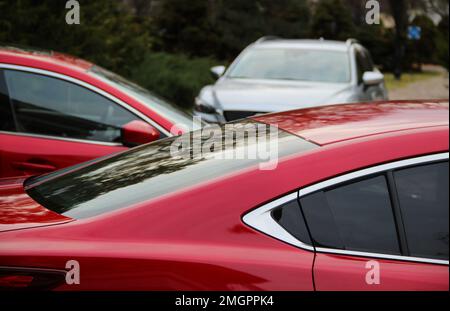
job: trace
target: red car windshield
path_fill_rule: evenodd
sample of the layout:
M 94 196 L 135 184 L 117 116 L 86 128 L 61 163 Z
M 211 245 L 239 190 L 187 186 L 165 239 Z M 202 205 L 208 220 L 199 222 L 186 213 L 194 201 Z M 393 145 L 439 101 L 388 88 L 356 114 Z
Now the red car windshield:
M 221 159 L 216 155 L 235 152 L 249 137 L 232 133 L 232 139 L 226 140 L 226 134 L 214 137 L 215 142 L 222 142 L 224 146 L 207 156 L 196 157 L 194 153 L 197 147 L 204 148 L 206 142 L 211 143 L 211 136 L 205 137 L 203 132 L 200 140 L 196 143 L 193 137 L 200 132 L 196 131 L 181 136 L 168 138 L 149 144 L 138 147 L 93 163 L 35 178 L 25 184 L 25 189 L 31 197 L 45 207 L 53 211 L 66 216 L 79 219 L 93 216 L 139 203 L 223 176 L 247 168 L 259 165 L 267 160 L 255 157 Z M 269 128 L 276 134 L 276 139 L 268 137 L 258 148 L 265 148 L 271 144 L 276 143 L 277 159 L 318 147 L 314 144 L 276 128 L 251 121 L 235 122 L 235 126 L 245 126 L 253 124 Z M 171 150 L 175 141 L 191 141 L 190 146 L 186 147 L 184 156 L 174 156 Z M 267 135 L 267 131 L 257 131 L 258 141 L 263 135 Z M 218 128 L 224 133 L 224 126 Z

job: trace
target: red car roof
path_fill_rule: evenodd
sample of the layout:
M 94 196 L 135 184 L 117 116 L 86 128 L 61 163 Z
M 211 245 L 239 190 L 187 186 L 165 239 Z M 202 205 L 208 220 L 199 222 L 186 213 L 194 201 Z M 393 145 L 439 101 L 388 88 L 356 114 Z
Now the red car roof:
M 437 100 L 435 101 L 405 101 L 347 104 L 318 107 L 257 116 L 252 118 L 256 121 L 277 126 L 282 129 L 319 145 L 324 145 L 347 140 L 391 132 L 444 125 L 448 126 L 449 120 L 448 100 Z
M 22 48 L 10 47 L 4 47 L 0 46 L 0 56 L 11 57 L 15 57 L 38 61 L 47 62 L 82 71 L 85 71 L 91 68 L 93 64 L 89 62 L 82 59 L 77 58 L 73 56 L 65 54 L 52 51 L 39 50 Z

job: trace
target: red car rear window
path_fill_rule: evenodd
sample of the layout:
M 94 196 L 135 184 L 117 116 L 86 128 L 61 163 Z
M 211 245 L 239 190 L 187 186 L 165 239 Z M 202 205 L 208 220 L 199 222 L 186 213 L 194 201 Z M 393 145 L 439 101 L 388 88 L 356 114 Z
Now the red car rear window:
M 240 159 L 219 159 L 213 156 L 203 157 L 197 157 L 193 155 L 199 146 L 193 139 L 198 132 L 191 132 L 181 136 L 164 139 L 150 144 L 144 145 L 91 164 L 78 166 L 71 170 L 65 170 L 48 175 L 46 177 L 33 179 L 24 186 L 30 196 L 46 208 L 72 218 L 87 218 L 149 200 L 194 185 L 213 179 L 222 177 L 227 174 L 264 163 L 264 159 L 248 157 Z M 251 124 L 271 128 L 272 133 L 276 133 L 276 140 L 267 136 L 267 130 L 263 132 L 257 132 L 258 142 L 262 135 L 266 135 L 265 145 L 276 143 L 277 159 L 318 147 L 314 144 L 276 128 L 251 121 L 234 122 L 237 128 Z M 236 151 L 248 137 L 232 133 L 232 139 L 226 140 L 230 132 L 224 132 L 222 125 L 221 131 L 224 135 L 215 136 L 215 142 L 223 142 L 223 148 L 216 152 L 223 154 Z M 173 156 L 172 151 L 174 140 L 187 139 L 193 143 L 186 149 L 189 156 Z M 211 143 L 211 137 L 202 136 L 199 142 L 203 148 L 207 142 Z

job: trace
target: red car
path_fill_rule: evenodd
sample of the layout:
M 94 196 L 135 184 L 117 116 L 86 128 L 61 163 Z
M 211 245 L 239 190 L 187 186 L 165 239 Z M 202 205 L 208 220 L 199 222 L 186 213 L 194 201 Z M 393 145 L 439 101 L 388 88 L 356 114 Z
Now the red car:
M 192 118 L 161 100 L 154 95 L 114 74 L 85 61 L 64 54 L 0 47 L 0 177 L 6 177 L 44 173 L 102 156 L 124 150 L 128 147 L 170 136 L 173 125 L 191 128 Z
M 277 133 L 278 163 L 270 169 L 262 169 L 260 160 L 254 158 L 232 159 L 216 157 L 191 157 L 175 156 L 169 151 L 177 139 L 188 138 L 196 133 L 162 140 L 135 148 L 94 163 L 66 169 L 40 177 L 5 179 L 0 185 L 0 287 L 4 289 L 19 288 L 67 290 L 422 290 L 449 290 L 448 244 L 449 240 L 448 163 L 449 132 L 448 101 L 390 102 L 328 106 L 259 116 L 234 123 L 234 128 L 258 125 Z M 211 148 L 216 155 L 239 148 L 243 136 L 232 135 L 233 139 L 220 148 Z M 190 145 L 188 152 L 210 141 L 201 133 L 200 143 Z M 215 141 L 223 141 L 220 134 Z

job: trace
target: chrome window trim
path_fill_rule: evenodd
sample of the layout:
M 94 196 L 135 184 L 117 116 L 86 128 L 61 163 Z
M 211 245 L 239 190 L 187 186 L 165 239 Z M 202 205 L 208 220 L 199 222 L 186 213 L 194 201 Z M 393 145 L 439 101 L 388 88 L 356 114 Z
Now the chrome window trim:
M 299 197 L 302 197 L 308 194 L 348 181 L 378 173 L 394 169 L 417 165 L 418 164 L 426 163 L 436 161 L 449 159 L 449 154 L 448 152 L 442 153 L 430 155 L 411 158 L 404 160 L 396 161 L 385 164 L 375 166 L 360 170 L 350 173 L 333 178 L 327 180 L 301 189 L 299 191 Z
M 55 136 L 36 134 L 17 132 L 4 131 L 0 131 L 0 134 L 6 134 L 11 135 L 28 137 L 49 139 L 63 141 L 71 142 L 84 143 L 96 145 L 110 146 L 115 147 L 124 147 L 123 144 L 119 143 L 114 143 L 99 141 L 91 140 L 87 140 L 71 138 L 67 138 Z
M 293 236 L 282 227 L 272 218 L 271 213 L 272 210 L 280 206 L 293 200 L 298 200 L 298 195 L 297 191 L 296 191 L 264 205 L 250 212 L 243 216 L 243 222 L 249 226 L 270 236 L 280 240 L 287 243 L 309 251 L 314 251 L 314 247 L 304 243 Z
M 392 255 L 385 254 L 379 253 L 364 252 L 358 251 L 343 250 L 326 248 L 317 247 L 316 250 L 319 253 L 324 253 L 353 256 L 364 257 L 377 258 L 382 259 L 395 260 L 415 262 L 426 263 L 445 265 L 449 265 L 449 260 L 443 260 L 424 258 L 410 256 Z
M 21 71 L 33 73 L 51 77 L 63 80 L 69 82 L 73 83 L 96 93 L 106 98 L 127 110 L 133 114 L 137 117 L 145 121 L 156 128 L 163 133 L 168 137 L 174 136 L 172 134 L 160 125 L 139 111 L 121 100 L 106 92 L 92 85 L 78 79 L 62 74 L 46 70 L 28 67 L 24 66 L 0 63 L 0 69 L 5 69 Z M 88 140 L 86 140 L 80 140 L 84 142 Z M 56 136 L 50 136 L 53 137 L 58 137 Z
M 280 226 L 271 216 L 271 211 L 276 208 L 290 201 L 331 186 L 362 177 L 395 169 L 402 168 L 449 159 L 449 152 L 422 156 L 396 161 L 390 163 L 378 165 L 333 178 L 301 189 L 297 192 L 291 193 L 251 211 L 243 216 L 243 222 L 249 226 L 265 234 L 297 247 L 310 251 L 315 251 L 318 253 L 322 253 L 353 256 L 403 261 L 444 265 L 449 265 L 449 261 L 429 258 L 424 258 L 409 256 L 395 255 L 357 251 L 335 249 L 319 247 L 315 248 L 297 239 Z

